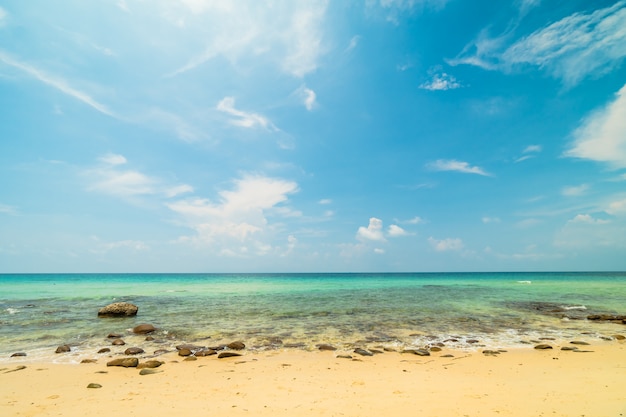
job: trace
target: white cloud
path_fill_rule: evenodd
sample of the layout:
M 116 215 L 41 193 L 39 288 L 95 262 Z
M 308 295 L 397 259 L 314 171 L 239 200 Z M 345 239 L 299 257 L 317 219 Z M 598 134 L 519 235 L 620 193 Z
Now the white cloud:
M 397 237 L 410 235 L 407 231 L 400 227 L 394 224 L 393 224 L 388 227 L 387 233 L 389 237 Z
M 448 238 L 440 240 L 436 239 L 432 237 L 428 237 L 428 241 L 431 245 L 436 251 L 457 251 L 463 249 L 464 245 L 461 239 L 457 238 Z
M 604 108 L 591 114 L 574 133 L 574 141 L 571 149 L 565 152 L 566 156 L 608 163 L 613 169 L 626 168 L 626 83 L 618 92 L 615 99 Z
M 356 238 L 361 241 L 385 241 L 383 233 L 383 221 L 377 218 L 374 217 L 370 218 L 368 227 L 359 227 Z
M 253 235 L 260 235 L 267 231 L 270 227 L 267 216 L 269 212 L 288 200 L 288 196 L 296 192 L 299 188 L 295 182 L 261 176 L 248 175 L 234 181 L 234 189 L 219 191 L 219 201 L 213 202 L 207 199 L 198 198 L 183 200 L 167 204 L 172 211 L 180 215 L 185 225 L 196 232 L 196 236 L 186 238 L 182 240 L 204 243 L 222 243 L 229 249 L 234 243 L 238 247 L 242 242 L 251 240 Z M 259 246 L 254 246 L 257 254 L 268 251 L 267 243 L 257 240 L 253 240 L 249 243 Z M 281 213 L 274 209 L 274 213 Z
M 188 30 L 194 29 L 200 44 L 204 43 L 206 47 L 169 75 L 174 76 L 196 68 L 217 57 L 221 56 L 234 63 L 242 61 L 249 57 L 257 57 L 261 55 L 277 63 L 284 72 L 300 78 L 317 69 L 319 60 L 325 51 L 322 41 L 323 22 L 328 2 L 324 0 L 295 2 L 288 0 L 274 1 L 270 7 L 265 3 L 254 0 L 233 2 L 206 0 L 182 0 L 183 10 L 176 10 L 168 1 L 164 7 L 172 15 L 170 19 Z
M 370 8 L 377 5 L 386 10 L 387 15 L 386 20 L 395 24 L 399 24 L 399 17 L 408 13 L 421 12 L 426 8 L 438 10 L 444 7 L 449 0 L 373 0 L 368 2 Z
M 523 155 L 516 160 L 515 159 L 515 163 L 518 163 L 535 157 L 536 155 L 534 154 L 540 153 L 543 149 L 541 145 L 529 145 L 524 149 L 522 153 Z
M 91 183 L 88 187 L 88 190 L 123 198 L 153 195 L 171 198 L 184 193 L 192 192 L 193 188 L 187 184 L 170 185 L 155 177 L 152 177 L 135 170 L 129 169 L 120 169 L 128 163 L 127 159 L 121 155 L 109 153 L 97 159 L 104 164 L 98 167 L 85 171 L 86 176 L 91 179 Z
M 246 128 L 250 128 L 261 127 L 267 130 L 271 130 L 275 131 L 278 130 L 268 119 L 261 115 L 255 113 L 242 111 L 235 108 L 235 99 L 232 97 L 226 97 L 218 103 L 216 109 L 235 117 L 230 120 L 230 124 Z
M 624 214 L 626 214 L 626 199 L 622 199 L 622 200 L 615 201 L 610 203 L 607 209 L 605 210 L 608 214 L 618 216 Z
M 582 184 L 578 186 L 570 186 L 564 187 L 561 191 L 562 196 L 573 197 L 584 195 L 589 189 L 590 188 L 588 184 Z
M 13 206 L 0 203 L 0 214 L 15 215 L 19 214 L 18 213 L 17 208 Z
M 457 81 L 455 77 L 444 72 L 438 74 L 434 74 L 430 80 L 423 83 L 418 88 L 433 91 L 444 91 L 453 89 L 457 89 L 462 87 L 461 83 Z
M 317 105 L 317 100 L 316 102 L 317 97 L 315 92 L 311 89 L 310 89 L 303 85 L 303 86 L 298 89 L 296 93 L 300 98 L 305 107 L 308 111 L 312 111 Z
M 374 251 L 374 253 L 382 255 L 383 254 L 385 254 L 385 250 L 381 248 L 376 248 L 372 251 Z
M 7 15 L 7 13 L 1 6 L 0 8 L 0 27 L 1 27 L 5 24 L 5 20 Z
M 492 176 L 481 168 L 476 166 L 471 166 L 466 162 L 454 160 L 438 160 L 428 164 L 427 165 L 428 168 L 435 171 L 454 171 L 464 173 L 475 174 L 485 176 Z
M 348 46 L 345 50 L 346 53 L 351 51 L 355 49 L 358 45 L 359 41 L 360 41 L 361 37 L 357 35 L 356 35 L 351 38 Z
M 486 30 L 482 31 L 478 38 L 464 48 L 462 52 L 454 59 L 449 61 L 450 65 L 465 64 L 475 65 L 490 70 L 498 69 L 509 72 L 520 66 L 530 65 L 540 68 L 556 78 L 561 79 L 566 86 L 575 85 L 586 77 L 603 75 L 617 67 L 626 55 L 626 2 L 620 1 L 609 7 L 593 11 L 589 14 L 575 13 L 536 31 L 511 43 L 513 33 L 509 30 L 499 37 L 490 37 Z M 522 4 L 533 5 L 534 2 L 527 1 Z
M 406 223 L 411 224 L 415 224 L 413 225 L 425 223 L 425 220 L 418 216 L 416 216 L 414 217 L 406 222 Z
M 323 205 L 327 205 L 332 203 L 332 200 L 330 199 L 321 199 L 319 202 L 319 204 Z
M 500 223 L 501 221 L 501 219 L 497 217 L 488 217 L 486 216 L 482 218 L 482 222 L 486 224 L 491 223 Z
M 110 242 L 106 242 L 100 243 L 98 237 L 92 237 L 95 241 L 99 242 L 96 249 L 91 250 L 92 253 L 104 254 L 117 249 L 122 249 L 126 251 L 130 250 L 137 251 L 144 251 L 149 249 L 149 246 L 145 243 L 141 241 L 133 240 L 125 240 Z
M 592 224 L 596 224 L 598 225 L 610 223 L 610 220 L 603 219 L 599 219 L 595 218 L 588 214 L 578 214 L 572 219 L 567 222 L 569 223 L 573 223 Z
M 25 73 L 43 83 L 56 89 L 57 90 L 86 104 L 99 112 L 109 116 L 117 118 L 117 116 L 104 105 L 95 100 L 87 94 L 70 86 L 64 81 L 48 74 L 42 70 L 31 65 L 17 60 L 11 57 L 2 51 L 0 51 L 0 61 Z

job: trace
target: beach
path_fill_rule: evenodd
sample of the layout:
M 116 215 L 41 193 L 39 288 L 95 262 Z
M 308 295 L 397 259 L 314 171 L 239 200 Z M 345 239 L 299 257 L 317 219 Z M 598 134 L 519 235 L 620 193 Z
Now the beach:
M 143 376 L 137 368 L 105 366 L 112 357 L 99 357 L 95 363 L 63 364 L 22 360 L 14 363 L 4 362 L 0 368 L 0 415 L 7 416 L 107 416 L 118 414 L 142 416 L 180 415 L 191 416 L 219 415 L 292 416 L 370 416 L 381 415 L 446 416 L 626 416 L 626 343 L 622 340 L 604 340 L 579 347 L 579 351 L 560 350 L 568 343 L 552 342 L 553 349 L 540 350 L 529 347 L 487 355 L 479 349 L 471 352 L 445 349 L 421 357 L 412 353 L 386 352 L 368 356 L 340 354 L 336 351 L 305 351 L 298 349 L 285 349 L 263 352 L 240 351 L 241 356 L 218 359 L 216 355 L 189 360 L 172 352 L 157 357 L 163 364 Z M 88 384 L 98 384 L 99 388 L 88 388 Z

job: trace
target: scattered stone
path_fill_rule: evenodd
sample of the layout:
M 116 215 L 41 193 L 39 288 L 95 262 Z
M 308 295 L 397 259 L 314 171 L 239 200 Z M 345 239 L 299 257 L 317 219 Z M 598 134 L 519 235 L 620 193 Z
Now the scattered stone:
M 28 355 L 24 352 L 15 352 L 17 353 L 13 353 L 10 357 L 24 357 Z
M 148 361 L 140 363 L 137 366 L 138 369 L 150 368 L 156 368 L 162 365 L 164 362 L 156 360 L 148 360 Z
M 386 352 L 396 352 L 398 351 L 394 348 L 390 347 L 385 347 L 382 349 Z
M 283 347 L 288 348 L 302 348 L 306 347 L 305 343 L 298 342 L 300 343 L 285 343 L 283 346 Z
M 60 345 L 62 346 L 58 346 L 55 352 L 56 353 L 66 353 L 71 351 L 71 349 L 69 345 Z
M 102 308 L 98 312 L 98 317 L 127 317 L 136 316 L 138 311 L 138 307 L 130 303 L 123 302 L 119 302 L 110 304 Z
M 17 371 L 22 370 L 27 368 L 26 366 L 22 365 L 21 365 L 11 370 L 5 371 L 4 373 L 16 372 Z
M 203 349 L 201 350 L 196 352 L 195 355 L 195 356 L 199 357 L 203 357 L 215 355 L 217 354 L 217 351 L 216 351 L 212 349 Z
M 112 339 L 117 339 L 122 338 L 122 335 L 117 333 L 112 333 L 108 334 L 107 338 Z
M 470 339 L 466 340 L 466 343 L 470 344 L 474 344 L 479 343 L 479 340 L 475 339 Z
M 406 349 L 401 352 L 403 353 L 412 353 L 419 356 L 430 356 L 430 352 L 428 350 L 424 349 Z
M 184 361 L 196 361 L 197 359 L 197 357 L 193 356 L 187 356 L 189 357 L 184 357 L 186 358 L 182 360 Z
M 451 338 L 447 339 L 443 341 L 444 343 L 453 342 L 458 342 L 459 340 L 455 338 Z
M 549 340 L 553 341 L 556 339 L 552 337 L 540 337 L 539 340 Z
M 151 336 L 147 336 L 145 339 L 145 341 L 153 341 L 155 340 L 154 337 Z
M 132 329 L 133 333 L 138 334 L 148 334 L 154 332 L 156 329 L 153 325 L 149 324 L 141 324 L 136 326 Z
M 595 351 L 590 350 L 584 350 L 576 349 L 574 350 L 573 351 L 573 352 L 580 353 L 591 353 Z
M 576 345 L 590 345 L 589 343 L 582 341 L 572 341 L 569 343 Z
M 109 348 L 103 348 L 97 351 L 98 354 L 108 353 L 112 350 Z
M 500 354 L 502 352 L 495 350 L 484 350 L 481 352 L 487 356 L 496 356 Z
M 626 338 L 625 336 L 620 334 L 615 334 L 617 335 L 613 335 L 613 338 L 617 340 L 625 340 Z
M 383 354 L 384 352 L 380 350 L 376 349 L 370 349 L 369 351 L 373 354 Z
M 356 348 L 354 351 L 354 353 L 356 353 L 362 356 L 372 356 L 375 355 L 371 352 L 367 350 L 360 348 Z
M 149 368 L 145 368 L 140 370 L 139 375 L 148 375 L 152 374 L 161 373 L 162 371 Z
M 121 346 L 125 345 L 125 341 L 119 338 L 112 341 L 112 345 L 119 346 Z
M 604 336 L 600 336 L 600 339 L 603 340 L 608 341 L 612 341 L 613 339 L 612 337 Z
M 451 354 L 446 354 L 444 355 L 440 356 L 443 358 L 452 358 L 455 356 Z
M 80 363 L 82 364 L 95 363 L 97 362 L 97 359 L 82 359 Z
M 144 351 L 142 348 L 136 347 L 129 347 L 131 348 L 127 348 L 124 353 L 127 355 L 134 355 L 144 353 Z
M 223 351 L 218 354 L 218 359 L 232 357 L 243 356 L 239 353 L 230 351 Z
M 177 345 L 176 348 L 179 351 L 183 349 L 187 349 L 191 351 L 202 349 L 203 347 L 192 344 L 180 344 L 182 345 Z
M 183 349 L 178 350 L 178 355 L 184 357 L 188 357 L 192 355 L 192 351 L 190 349 L 186 348 L 181 348 Z
M 341 354 L 336 356 L 337 358 L 346 359 L 352 359 L 352 356 L 350 355 L 345 354 Z
M 564 346 L 560 349 L 563 351 L 573 351 L 578 350 L 578 348 L 573 346 Z
M 166 349 L 157 349 L 159 350 L 155 350 L 153 354 L 156 356 L 157 356 L 168 353 L 170 352 Z
M 137 367 L 139 362 L 140 361 L 136 358 L 119 358 L 111 361 L 107 363 L 107 366 L 117 366 L 129 368 L 130 367 Z
M 431 346 L 429 350 L 432 352 L 438 352 L 442 351 L 441 347 L 435 346 Z
M 552 349 L 554 348 L 550 345 L 546 344 L 539 344 L 535 346 L 534 345 L 534 349 L 543 350 Z
M 87 388 L 93 389 L 102 388 L 102 385 L 97 383 L 91 383 L 89 384 L 88 384 Z
M 324 351 L 333 351 L 337 350 L 337 348 L 331 345 L 327 344 L 318 344 L 320 345 L 316 345 L 319 350 Z
M 245 348 L 245 344 L 243 342 L 239 341 L 235 341 L 235 342 L 230 343 L 226 346 L 230 349 L 237 350 L 242 350 Z

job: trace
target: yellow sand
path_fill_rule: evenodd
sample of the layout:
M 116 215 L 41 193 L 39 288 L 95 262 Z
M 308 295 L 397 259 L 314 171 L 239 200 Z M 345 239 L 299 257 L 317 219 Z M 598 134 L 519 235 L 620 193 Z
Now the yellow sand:
M 185 361 L 173 353 L 157 358 L 167 362 L 158 369 L 159 373 L 141 376 L 135 368 L 106 367 L 107 357 L 93 364 L 5 363 L 0 366 L 0 416 L 7 416 L 234 416 L 429 416 L 518 416 L 522 417 L 553 416 L 626 417 L 626 343 L 614 341 L 579 347 L 594 352 L 578 353 L 556 349 L 543 351 L 528 348 L 506 352 L 496 356 L 486 356 L 479 351 L 471 353 L 445 350 L 428 357 L 389 352 L 371 357 L 353 356 L 359 360 L 337 358 L 335 353 L 288 350 L 260 353 L 244 353 L 242 357 L 219 359 L 214 356 Z M 102 388 L 88 389 L 88 383 L 99 383 Z M 453 353 L 453 358 L 441 357 Z

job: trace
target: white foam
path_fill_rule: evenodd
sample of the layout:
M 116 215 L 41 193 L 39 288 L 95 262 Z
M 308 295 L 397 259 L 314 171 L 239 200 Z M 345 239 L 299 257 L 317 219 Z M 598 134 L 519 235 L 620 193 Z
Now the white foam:
M 15 314 L 19 312 L 19 310 L 14 308 L 8 308 L 4 311 L 6 311 L 10 314 Z
M 530 284 L 533 282 L 529 280 L 520 280 L 522 281 L 517 281 L 517 283 L 524 284 Z
M 583 305 L 579 305 L 577 306 L 563 306 L 561 307 L 565 310 L 587 310 L 587 307 Z

